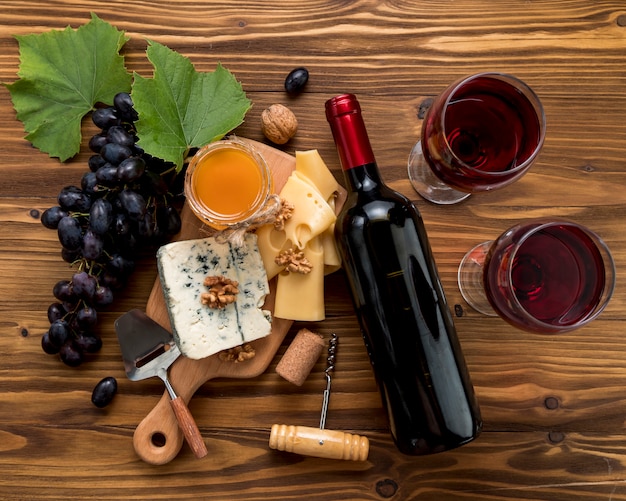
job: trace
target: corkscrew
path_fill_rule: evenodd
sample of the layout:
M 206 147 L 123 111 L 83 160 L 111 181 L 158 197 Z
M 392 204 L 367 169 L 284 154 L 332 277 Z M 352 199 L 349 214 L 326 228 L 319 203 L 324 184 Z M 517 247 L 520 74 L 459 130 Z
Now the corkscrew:
M 330 394 L 332 377 L 332 372 L 334 371 L 336 360 L 336 355 L 338 340 L 338 336 L 334 333 L 333 333 L 329 342 L 327 361 L 327 366 L 324 372 L 326 379 L 326 387 L 323 393 L 323 398 L 320 422 L 319 426 L 320 430 L 324 430 L 328 411 L 328 406 L 330 398 Z
M 305 455 L 331 459 L 341 459 L 359 461 L 366 461 L 369 451 L 369 441 L 367 437 L 340 431 L 329 430 L 325 429 L 331 392 L 332 374 L 335 368 L 338 343 L 338 337 L 334 332 L 329 341 L 326 369 L 323 374 L 326 380 L 326 385 L 323 396 L 319 428 L 300 426 L 274 424 L 271 429 L 269 444 L 270 448 Z

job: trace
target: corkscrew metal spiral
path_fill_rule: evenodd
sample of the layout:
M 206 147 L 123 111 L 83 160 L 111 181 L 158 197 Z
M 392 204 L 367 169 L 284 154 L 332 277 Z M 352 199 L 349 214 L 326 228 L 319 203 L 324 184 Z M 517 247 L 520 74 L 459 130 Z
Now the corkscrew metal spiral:
M 330 397 L 331 383 L 332 378 L 331 374 L 334 370 L 336 362 L 336 355 L 338 343 L 338 336 L 334 333 L 333 333 L 329 342 L 327 361 L 327 366 L 324 372 L 327 381 L 325 391 L 324 389 L 322 408 L 319 427 L 323 430 L 325 427 L 326 419 L 328 411 L 328 406 Z

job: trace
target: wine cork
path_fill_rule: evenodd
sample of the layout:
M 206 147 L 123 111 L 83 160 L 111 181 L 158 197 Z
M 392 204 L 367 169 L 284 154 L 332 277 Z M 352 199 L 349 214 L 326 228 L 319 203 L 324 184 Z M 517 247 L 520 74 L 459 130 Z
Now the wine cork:
M 276 367 L 276 372 L 285 379 L 298 386 L 302 385 L 308 376 L 319 357 L 325 345 L 323 337 L 307 329 L 303 328 L 297 334 Z

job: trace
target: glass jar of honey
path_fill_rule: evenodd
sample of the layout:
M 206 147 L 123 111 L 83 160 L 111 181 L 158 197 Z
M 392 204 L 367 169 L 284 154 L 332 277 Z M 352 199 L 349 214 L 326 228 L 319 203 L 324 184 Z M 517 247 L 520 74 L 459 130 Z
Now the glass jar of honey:
M 270 169 L 261 154 L 248 144 L 237 139 L 227 139 L 208 144 L 200 149 L 193 157 L 187 169 L 184 188 L 187 201 L 195 215 L 206 224 L 217 230 L 244 228 L 254 223 L 266 209 L 272 198 L 273 183 Z

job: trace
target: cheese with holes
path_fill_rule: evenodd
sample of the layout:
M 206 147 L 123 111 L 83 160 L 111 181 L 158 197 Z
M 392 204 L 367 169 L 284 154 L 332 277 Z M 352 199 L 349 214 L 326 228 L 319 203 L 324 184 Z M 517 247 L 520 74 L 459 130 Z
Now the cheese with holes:
M 296 167 L 279 194 L 282 198 L 294 205 L 293 216 L 285 222 L 283 230 L 276 230 L 273 225 L 265 225 L 257 230 L 259 248 L 269 280 L 277 275 L 276 296 L 274 312 L 275 317 L 303 321 L 317 321 L 325 319 L 324 302 L 324 276 L 341 268 L 341 260 L 337 250 L 333 232 L 336 219 L 335 210 L 335 198 L 339 185 L 316 150 L 296 152 Z M 285 271 L 285 266 L 276 264 L 275 259 L 281 252 L 290 249 L 303 251 L 305 257 L 312 265 L 311 273 L 305 274 Z
M 330 204 L 332 200 L 334 209 L 334 199 L 338 185 L 336 179 L 327 167 L 317 150 L 309 150 L 307 151 L 298 151 L 295 153 L 296 159 L 296 175 L 307 180 L 311 185 L 315 186 L 324 199 Z
M 297 249 L 303 249 L 309 240 L 320 234 L 336 221 L 336 216 L 333 210 L 322 195 L 314 185 L 310 184 L 294 172 L 288 179 L 279 196 L 295 206 L 292 217 L 285 222 L 284 229 L 286 239 L 291 241 Z
M 157 254 L 157 264 L 174 338 L 183 355 L 193 359 L 201 359 L 211 355 L 269 335 L 271 330 L 271 313 L 261 309 L 269 290 L 269 285 L 258 248 L 256 234 L 246 234 L 244 247 L 239 248 L 227 243 L 219 243 L 213 237 L 201 239 L 173 242 L 160 248 Z M 236 300 L 221 309 L 211 308 L 201 303 L 201 294 L 209 290 L 203 285 L 206 276 L 222 275 L 239 283 Z

